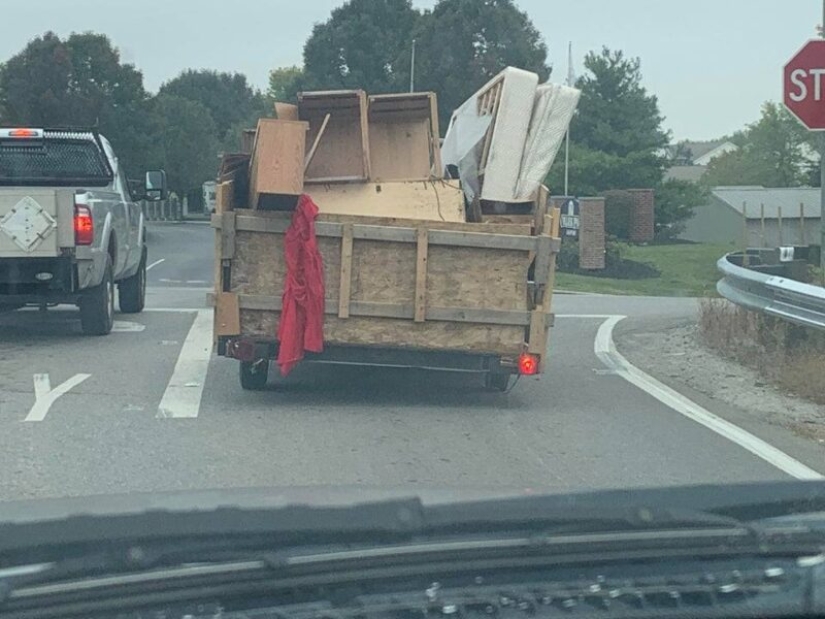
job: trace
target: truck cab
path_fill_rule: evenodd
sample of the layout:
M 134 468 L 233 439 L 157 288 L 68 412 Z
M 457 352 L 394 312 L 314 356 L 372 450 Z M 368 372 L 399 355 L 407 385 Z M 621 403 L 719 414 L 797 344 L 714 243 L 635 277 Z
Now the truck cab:
M 91 335 L 104 335 L 110 332 L 114 323 L 115 286 L 118 290 L 120 310 L 125 313 L 142 312 L 145 302 L 147 250 L 144 218 L 138 199 L 147 195 L 133 196 L 122 165 L 107 139 L 94 130 L 62 129 L 1 128 L 0 133 L 0 309 L 14 309 L 27 305 L 47 306 L 70 303 L 79 307 L 82 331 Z M 165 188 L 153 187 L 152 198 L 165 198 Z

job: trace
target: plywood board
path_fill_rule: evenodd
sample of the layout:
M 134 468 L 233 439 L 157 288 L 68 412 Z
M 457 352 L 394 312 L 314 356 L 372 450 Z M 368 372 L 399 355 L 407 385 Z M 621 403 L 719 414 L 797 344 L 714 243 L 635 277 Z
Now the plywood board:
M 406 320 L 354 317 L 343 319 L 328 315 L 325 320 L 324 331 L 326 342 L 330 344 L 374 346 L 379 347 L 449 351 L 498 355 L 511 355 L 520 350 L 524 343 L 525 328 L 515 326 L 481 325 L 441 322 L 416 323 Z M 241 310 L 241 329 L 244 334 L 272 339 L 277 332 L 280 313 L 254 310 Z
M 307 145 L 312 145 L 320 131 L 326 115 L 330 114 L 330 119 L 316 153 L 306 172 L 306 182 L 337 182 L 342 179 L 353 180 L 366 180 L 369 176 L 369 147 L 366 131 L 366 113 L 367 99 L 364 91 L 332 91 L 300 93 L 298 107 L 300 119 L 309 122 L 310 128 L 307 137 Z
M 296 105 L 279 102 L 274 103 L 276 118 L 280 120 L 297 121 L 299 120 L 298 108 Z
M 250 173 L 250 194 L 252 207 L 256 208 L 261 194 L 284 194 L 297 195 L 303 192 L 303 177 L 307 123 L 267 119 L 260 119 L 259 123 Z
M 239 301 L 237 294 L 221 292 L 215 295 L 215 307 L 214 326 L 215 336 L 232 336 L 241 334 Z
M 428 118 L 408 120 L 390 118 L 377 120 L 371 119 L 369 126 L 369 131 L 371 166 L 371 180 L 376 181 L 411 180 L 416 179 L 430 179 L 432 166 L 431 157 L 430 122 Z
M 322 215 L 331 214 L 397 218 L 402 219 L 457 222 L 464 222 L 464 198 L 461 189 L 455 185 L 440 181 L 430 182 L 373 183 L 338 185 L 323 185 L 307 187 L 307 191 L 318 206 Z

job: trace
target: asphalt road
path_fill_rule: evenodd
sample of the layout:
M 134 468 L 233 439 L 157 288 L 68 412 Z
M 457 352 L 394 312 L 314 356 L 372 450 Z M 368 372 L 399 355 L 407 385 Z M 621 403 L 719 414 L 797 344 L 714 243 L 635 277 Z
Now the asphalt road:
M 374 484 L 384 486 L 514 486 L 571 490 L 790 479 L 794 471 L 825 473 L 825 450 L 813 442 L 748 418 L 747 411 L 683 400 L 637 374 L 610 348 L 610 326 L 629 330 L 654 320 L 664 323 L 691 319 L 697 307 L 692 300 L 557 295 L 548 372 L 541 378 L 522 380 L 510 394 L 486 394 L 474 378 L 389 370 L 301 366 L 286 381 L 271 375 L 269 391 L 253 393 L 240 390 L 237 363 L 211 355 L 211 317 L 204 300 L 212 280 L 212 230 L 204 224 L 155 224 L 150 232 L 149 310 L 137 316 L 117 316 L 116 331 L 106 338 L 83 337 L 74 310 L 60 307 L 44 314 L 28 309 L 0 316 L 0 500 L 166 490 L 262 486 Z

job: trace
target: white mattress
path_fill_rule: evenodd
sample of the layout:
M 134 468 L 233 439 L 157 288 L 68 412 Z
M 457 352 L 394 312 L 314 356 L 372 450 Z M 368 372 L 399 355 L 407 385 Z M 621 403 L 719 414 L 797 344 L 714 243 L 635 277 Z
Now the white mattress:
M 481 198 L 490 201 L 512 201 L 518 184 L 522 157 L 531 119 L 538 82 L 537 74 L 508 66 L 500 75 L 504 80 L 500 101 L 492 136 L 483 182 Z M 489 88 L 489 84 L 480 90 L 480 93 Z
M 560 149 L 581 94 L 579 90 L 561 85 L 545 84 L 537 89 L 532 117 L 522 157 L 518 182 L 514 196 L 516 201 L 528 201 L 533 199 L 538 188 L 544 181 Z
M 471 200 L 476 194 L 479 186 L 478 169 L 482 155 L 482 145 L 486 127 L 478 115 L 478 98 L 499 79 L 503 79 L 500 102 L 493 129 L 488 157 L 481 187 L 481 199 L 496 202 L 523 202 L 533 199 L 536 189 L 544 180 L 557 154 L 579 99 L 580 92 L 573 88 L 549 84 L 538 86 L 538 75 L 519 69 L 508 67 L 467 100 L 454 112 L 442 147 L 442 160 L 444 164 L 458 166 L 466 197 Z

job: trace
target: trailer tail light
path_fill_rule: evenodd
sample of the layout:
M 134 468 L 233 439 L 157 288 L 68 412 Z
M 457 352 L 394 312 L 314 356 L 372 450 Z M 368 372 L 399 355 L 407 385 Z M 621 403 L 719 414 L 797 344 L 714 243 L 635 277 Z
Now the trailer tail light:
M 74 218 L 75 244 L 79 246 L 85 246 L 92 245 L 94 238 L 94 225 L 90 208 L 88 206 L 76 204 Z
M 530 376 L 538 374 L 539 361 L 536 356 L 525 353 L 520 356 L 518 364 L 519 374 L 521 375 Z

